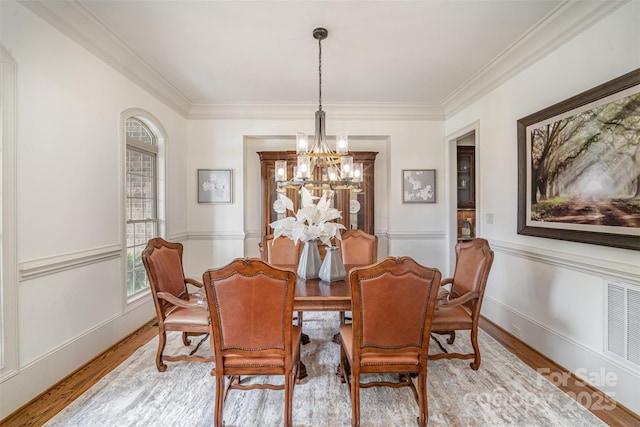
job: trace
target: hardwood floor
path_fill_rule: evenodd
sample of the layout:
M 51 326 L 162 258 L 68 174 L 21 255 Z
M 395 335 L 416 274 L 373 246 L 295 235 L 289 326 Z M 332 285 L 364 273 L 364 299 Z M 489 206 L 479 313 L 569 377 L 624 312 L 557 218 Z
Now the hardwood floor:
M 41 426 L 54 416 L 130 356 L 140 347 L 157 335 L 157 327 L 154 319 L 89 362 L 75 371 L 67 377 L 0 422 L 0 426 L 4 427 Z
M 157 328 L 153 325 L 155 321 L 151 321 L 138 330 L 109 349 L 0 422 L 0 427 L 41 426 L 93 385 L 105 375 L 116 367 L 157 334 Z M 640 417 L 593 388 L 583 383 L 574 376 L 568 376 L 567 385 L 559 384 L 558 386 L 573 397 L 583 395 L 586 391 L 591 397 L 590 402 L 598 402 L 599 406 L 611 409 L 600 409 L 588 408 L 598 417 L 610 426 L 640 426 Z M 552 379 L 560 374 L 566 375 L 567 371 L 491 322 L 483 318 L 481 322 L 481 328 L 530 367 L 541 372 L 546 372 L 545 377 Z

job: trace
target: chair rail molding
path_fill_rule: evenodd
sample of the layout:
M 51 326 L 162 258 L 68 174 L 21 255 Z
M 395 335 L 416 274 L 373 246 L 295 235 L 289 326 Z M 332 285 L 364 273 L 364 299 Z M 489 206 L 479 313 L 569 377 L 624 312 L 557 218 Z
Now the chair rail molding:
M 628 264 L 606 259 L 591 257 L 587 256 L 556 251 L 544 248 L 539 248 L 502 241 L 490 240 L 492 249 L 497 253 L 518 257 L 559 267 L 566 268 L 604 278 L 623 280 L 640 287 L 640 264 Z
M 179 233 L 172 233 L 168 234 L 167 238 L 169 241 L 176 242 L 181 242 L 185 241 L 189 239 L 189 233 L 185 232 L 181 232 Z
M 19 280 L 23 281 L 64 271 L 79 268 L 88 265 L 122 257 L 122 249 L 121 245 L 110 245 L 101 247 L 36 259 L 19 262 Z
M 194 231 L 187 234 L 189 240 L 245 240 L 245 232 L 222 232 L 200 231 Z
M 393 240 L 438 240 L 446 238 L 447 235 L 445 231 L 431 230 L 433 231 L 395 231 L 387 233 L 388 239 Z M 377 231 L 375 235 L 378 235 Z

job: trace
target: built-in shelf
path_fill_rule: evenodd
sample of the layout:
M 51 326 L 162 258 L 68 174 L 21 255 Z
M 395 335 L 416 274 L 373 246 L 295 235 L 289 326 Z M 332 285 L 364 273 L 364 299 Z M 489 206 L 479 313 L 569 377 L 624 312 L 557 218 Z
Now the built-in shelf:
M 471 146 L 458 146 L 457 151 L 457 204 L 460 209 L 468 208 L 475 209 L 475 147 Z

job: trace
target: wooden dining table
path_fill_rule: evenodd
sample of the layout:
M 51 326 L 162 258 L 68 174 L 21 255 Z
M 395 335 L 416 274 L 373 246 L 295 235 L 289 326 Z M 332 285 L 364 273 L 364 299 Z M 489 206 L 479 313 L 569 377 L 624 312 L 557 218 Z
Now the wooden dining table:
M 332 282 L 329 282 L 318 279 L 308 279 L 298 278 L 296 285 L 294 301 L 294 311 L 300 312 L 309 311 L 351 311 L 351 295 L 350 286 L 348 282 L 348 271 L 356 265 L 345 265 L 347 275 L 344 279 Z M 278 267 L 292 269 L 294 272 L 298 266 L 292 265 L 278 265 Z
M 334 311 L 339 312 L 351 310 L 351 294 L 348 276 L 351 269 L 357 265 L 345 265 L 345 269 L 348 273 L 344 279 L 332 282 L 328 282 L 320 279 L 306 279 L 298 277 L 296 287 L 294 302 L 294 311 L 298 312 L 313 311 Z M 306 365 L 300 360 L 299 371 L 299 378 L 303 380 L 307 375 Z M 293 265 L 277 265 L 281 268 L 286 268 L 296 271 L 297 266 Z M 309 343 L 309 338 L 303 332 L 303 343 Z

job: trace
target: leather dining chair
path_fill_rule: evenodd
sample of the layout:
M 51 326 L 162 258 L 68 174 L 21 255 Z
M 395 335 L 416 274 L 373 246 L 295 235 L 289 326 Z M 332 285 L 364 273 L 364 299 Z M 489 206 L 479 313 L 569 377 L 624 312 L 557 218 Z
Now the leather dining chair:
M 150 284 L 151 293 L 156 311 L 159 337 L 156 359 L 156 364 L 158 371 L 163 372 L 168 368 L 164 361 L 179 361 L 186 360 L 190 361 L 211 362 L 213 358 L 193 355 L 203 340 L 187 355 L 177 355 L 167 356 L 163 354 L 166 343 L 166 331 L 181 331 L 184 346 L 190 345 L 189 335 L 208 335 L 210 327 L 209 313 L 203 300 L 204 296 L 190 295 L 187 284 L 202 288 L 202 283 L 184 276 L 182 260 L 183 252 L 183 246 L 179 243 L 168 242 L 161 238 L 152 238 L 148 242 L 141 256 Z
M 298 264 L 303 244 L 299 241 L 295 243 L 290 239 L 285 237 L 275 238 L 273 234 L 264 235 L 259 245 L 259 249 L 261 253 L 261 258 L 268 263 L 279 266 L 291 265 L 294 269 Z M 298 325 L 302 326 L 303 318 L 303 312 L 297 312 L 297 321 Z M 302 344 L 308 344 L 310 340 L 307 334 L 303 334 L 302 339 Z
M 418 424 L 426 427 L 428 416 L 427 391 L 427 367 L 432 315 L 436 305 L 441 274 L 437 269 L 425 267 L 408 257 L 388 257 L 378 263 L 370 266 L 352 269 L 349 276 L 352 299 L 353 324 L 340 325 L 341 353 L 340 372 L 349 387 L 352 407 L 352 426 L 360 426 L 360 388 L 383 386 L 396 388 L 406 386 L 411 388 L 418 404 L 419 410 Z M 398 374 L 398 381 L 384 380 L 380 378 L 362 382 L 361 374 Z M 417 375 L 417 388 L 410 376 Z
M 344 264 L 363 266 L 372 264 L 377 262 L 377 255 L 378 237 L 367 233 L 361 230 L 347 230 L 342 234 L 341 239 L 336 239 L 336 244 L 342 257 Z
M 356 230 L 352 229 L 346 231 L 342 234 L 341 239 L 336 239 L 336 245 L 338 248 L 344 264 L 348 264 L 352 266 L 363 266 L 372 264 L 377 262 L 377 255 L 378 237 L 367 233 L 361 230 Z M 340 324 L 344 324 L 347 319 L 344 312 L 339 312 Z M 334 342 L 338 342 L 337 334 L 334 338 Z
M 235 260 L 224 267 L 208 270 L 202 275 L 211 317 L 211 345 L 214 349 L 215 367 L 210 373 L 216 377 L 215 408 L 215 427 L 222 427 L 224 401 L 229 390 L 272 389 L 285 391 L 284 422 L 286 426 L 292 426 L 292 398 L 299 366 L 301 328 L 292 323 L 294 298 L 296 285 L 296 275 L 292 270 L 277 268 L 258 258 L 246 258 Z M 247 384 L 246 377 L 240 382 L 240 376 L 284 376 L 284 384 L 262 383 Z
M 453 277 L 444 279 L 440 286 L 452 285 L 449 290 L 443 290 L 440 294 L 438 307 L 434 313 L 432 325 L 432 332 L 438 334 L 448 334 L 447 343 L 451 345 L 455 339 L 456 330 L 470 330 L 470 338 L 473 352 L 465 354 L 457 353 L 451 353 L 434 337 L 435 341 L 443 352 L 428 356 L 433 360 L 446 358 L 475 359 L 469 364 L 473 370 L 477 370 L 482 362 L 478 342 L 478 328 L 481 306 L 494 255 L 486 239 L 477 238 L 472 240 L 458 242 L 455 248 L 456 258 L 456 264 Z
M 261 254 L 261 258 L 271 264 L 278 265 L 290 265 L 297 266 L 300 255 L 302 249 L 302 245 L 300 241 L 294 243 L 291 239 L 284 237 L 274 239 L 273 233 L 268 235 L 265 235 L 259 245 Z

